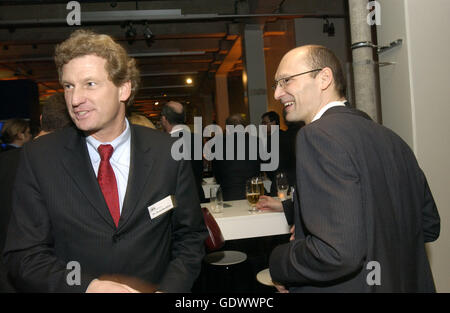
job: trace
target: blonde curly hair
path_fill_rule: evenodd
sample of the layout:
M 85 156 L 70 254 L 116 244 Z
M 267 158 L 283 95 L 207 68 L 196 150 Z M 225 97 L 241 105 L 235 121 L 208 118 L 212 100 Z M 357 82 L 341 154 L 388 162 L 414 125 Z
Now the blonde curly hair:
M 62 67 L 70 61 L 75 58 L 87 55 L 94 55 L 106 59 L 106 70 L 111 81 L 118 87 L 130 80 L 131 83 L 131 94 L 126 103 L 126 106 L 130 106 L 133 102 L 139 86 L 140 78 L 139 71 L 136 66 L 136 62 L 134 58 L 129 57 L 126 51 L 121 45 L 117 43 L 108 35 L 95 33 L 89 30 L 75 30 L 67 40 L 56 46 L 54 59 L 58 72 L 60 81 L 62 76 Z

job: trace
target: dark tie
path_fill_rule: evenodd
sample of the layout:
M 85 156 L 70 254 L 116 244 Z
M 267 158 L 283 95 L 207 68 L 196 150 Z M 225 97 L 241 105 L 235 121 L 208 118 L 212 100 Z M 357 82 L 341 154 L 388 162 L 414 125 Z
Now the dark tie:
M 101 161 L 99 167 L 97 179 L 112 217 L 117 228 L 120 215 L 119 201 L 117 184 L 114 172 L 109 160 L 114 150 L 114 148 L 110 145 L 101 145 L 97 148 L 101 158 Z

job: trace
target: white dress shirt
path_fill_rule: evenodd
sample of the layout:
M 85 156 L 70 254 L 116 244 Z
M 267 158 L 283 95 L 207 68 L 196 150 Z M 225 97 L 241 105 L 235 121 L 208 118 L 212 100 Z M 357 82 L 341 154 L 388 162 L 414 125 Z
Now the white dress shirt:
M 321 118 L 324 113 L 329 109 L 332 107 L 339 106 L 345 106 L 346 100 L 342 101 L 334 101 L 329 103 L 322 108 L 315 116 L 311 122 L 311 123 Z
M 171 135 L 177 132 L 185 130 L 190 132 L 190 130 L 188 126 L 186 125 L 180 124 L 176 124 L 178 125 L 173 126 L 172 130 L 168 133 Z
M 113 146 L 114 150 L 110 160 L 110 163 L 112 167 L 116 178 L 118 190 L 120 213 L 122 212 L 122 208 L 127 186 L 130 164 L 131 142 L 131 133 L 128 121 L 126 120 L 126 129 L 116 138 L 111 142 L 100 142 L 90 135 L 86 139 L 87 146 L 91 162 L 96 175 L 97 176 L 101 159 L 97 149 L 101 144 L 109 144 Z

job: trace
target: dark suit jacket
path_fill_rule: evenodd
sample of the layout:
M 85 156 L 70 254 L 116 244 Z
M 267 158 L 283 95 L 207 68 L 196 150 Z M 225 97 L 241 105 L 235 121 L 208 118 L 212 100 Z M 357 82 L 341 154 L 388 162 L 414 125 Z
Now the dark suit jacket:
M 294 130 L 289 130 L 285 131 L 281 130 L 279 132 L 279 164 L 277 169 L 273 171 L 266 172 L 267 176 L 272 182 L 270 190 L 270 196 L 276 196 L 278 195 L 276 183 L 276 174 L 280 172 L 284 172 L 288 180 L 289 186 L 295 186 L 296 173 L 295 166 L 295 141 L 296 135 L 299 129 Z M 271 136 L 267 137 L 268 150 L 270 150 L 271 142 Z
M 259 175 L 260 169 L 260 162 L 258 150 L 256 150 L 256 159 L 250 159 L 250 139 L 257 143 L 256 148 L 258 149 L 259 139 L 254 136 L 250 136 L 245 132 L 244 157 L 242 160 L 238 159 L 238 133 L 223 136 L 217 135 L 217 140 L 222 140 L 223 144 L 223 160 L 214 159 L 212 162 L 213 172 L 217 183 L 220 184 L 224 201 L 237 200 L 246 198 L 246 194 L 245 190 L 246 180 L 252 177 Z M 230 136 L 234 136 L 234 154 L 232 159 L 227 159 L 226 154 L 227 154 L 226 143 Z
M 5 144 L 1 146 L 0 151 L 0 152 L 4 152 L 13 150 L 20 149 L 17 147 L 9 144 Z
M 8 225 L 12 209 L 12 189 L 19 161 L 21 149 L 14 148 L 14 149 L 0 153 L 0 225 L 0 251 L 2 251 L 5 243 Z M 2 257 L 0 255 L 0 292 L 13 292 L 14 288 L 9 280 L 6 267 L 3 263 Z
M 144 127 L 131 125 L 131 149 L 130 170 L 126 195 L 118 228 L 114 224 L 98 184 L 88 153 L 84 136 L 74 128 L 68 128 L 56 133 L 47 135 L 24 147 L 15 185 L 13 199 L 13 212 L 4 253 L 4 259 L 12 275 L 15 284 L 20 291 L 57 292 L 84 292 L 92 279 L 104 274 L 121 274 L 139 278 L 159 286 L 160 290 L 171 292 L 184 292 L 189 291 L 200 270 L 207 233 L 203 220 L 197 193 L 193 192 L 195 184 L 190 164 L 185 161 L 174 161 L 170 153 L 173 140 L 166 134 Z M 170 195 L 174 195 L 177 203 L 176 208 L 154 218 L 150 218 L 148 207 Z M 70 286 L 65 282 L 69 273 L 73 279 L 73 267 L 66 268 L 69 261 L 77 261 L 81 269 L 81 285 Z
M 202 157 L 203 148 L 202 143 L 202 139 L 201 135 L 190 132 L 190 144 L 187 140 L 186 143 L 187 148 L 190 152 L 190 161 L 192 168 L 194 176 L 200 203 L 206 202 L 204 193 L 202 185 L 203 177 L 203 158 L 199 159 L 196 159 L 195 150 L 195 146 L 196 142 L 200 143 L 201 154 L 200 157 Z M 183 138 L 183 131 L 178 131 L 180 132 L 175 133 L 179 138 Z
M 434 292 L 435 288 L 425 249 L 425 242 L 433 241 L 439 236 L 440 221 L 436 206 L 424 175 L 408 145 L 392 131 L 368 119 L 359 111 L 344 107 L 335 107 L 326 111 L 322 118 L 302 128 L 297 138 L 297 176 L 298 199 L 295 212 L 295 240 L 274 249 L 270 259 L 270 271 L 273 279 L 290 287 L 290 292 Z M 366 281 L 375 278 L 371 261 L 379 262 L 381 285 L 369 285 Z

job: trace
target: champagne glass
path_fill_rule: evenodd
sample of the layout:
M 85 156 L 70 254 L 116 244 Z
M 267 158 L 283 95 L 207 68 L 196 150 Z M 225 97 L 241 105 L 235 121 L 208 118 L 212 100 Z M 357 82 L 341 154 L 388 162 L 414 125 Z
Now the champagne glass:
M 250 207 L 249 212 L 253 213 L 257 212 L 256 203 L 258 202 L 260 195 L 261 191 L 259 183 L 259 179 L 255 177 L 252 178 L 246 181 L 246 197 Z
M 282 201 L 287 199 L 287 194 L 289 187 L 289 185 L 286 174 L 283 172 L 278 172 L 276 176 L 276 182 L 278 194 L 278 196 Z
M 214 213 L 223 213 L 223 197 L 222 192 L 220 186 L 212 186 L 210 190 L 210 197 L 211 209 L 213 212 Z

